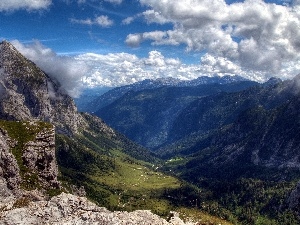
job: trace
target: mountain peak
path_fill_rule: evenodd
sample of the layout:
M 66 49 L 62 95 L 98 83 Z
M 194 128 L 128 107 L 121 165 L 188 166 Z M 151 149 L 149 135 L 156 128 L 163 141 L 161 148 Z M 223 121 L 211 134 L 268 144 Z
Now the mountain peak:
M 13 46 L 11 43 L 5 40 L 3 40 L 0 44 L 0 46 Z
M 13 78 L 13 77 L 17 78 L 33 77 L 33 76 L 41 78 L 45 76 L 45 75 L 33 62 L 29 60 L 20 53 L 11 43 L 6 41 L 2 41 L 0 44 L 0 69 L 2 69 L 1 74 L 1 75 L 5 74 L 6 77 L 10 77 Z
M 16 53 L 18 56 L 22 56 L 23 57 L 15 47 L 9 42 L 5 40 L 1 42 L 0 45 L 0 52 L 1 52 L 3 56 L 7 56 L 13 54 L 15 55 Z

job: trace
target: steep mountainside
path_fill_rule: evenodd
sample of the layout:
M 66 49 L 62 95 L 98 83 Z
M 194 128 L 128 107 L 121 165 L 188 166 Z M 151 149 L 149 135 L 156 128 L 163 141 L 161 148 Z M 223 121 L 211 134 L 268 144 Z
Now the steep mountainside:
M 233 165 L 236 164 L 234 155 L 238 156 L 244 163 L 247 161 L 259 165 L 281 167 L 299 167 L 298 157 L 300 157 L 297 134 L 299 133 L 297 125 L 299 121 L 300 111 L 299 104 L 300 90 L 298 84 L 300 76 L 293 79 L 294 80 L 282 82 L 269 86 L 257 86 L 241 92 L 224 94 L 219 96 L 210 96 L 196 101 L 186 108 L 178 118 L 177 127 L 187 134 L 195 133 L 178 142 L 159 151 L 162 155 L 170 157 L 180 154 L 184 155 L 201 154 L 202 150 L 214 149 L 209 156 L 218 166 L 225 165 L 227 161 L 224 157 L 228 154 L 228 163 Z M 207 129 L 203 132 L 204 126 L 212 126 L 216 123 L 213 129 Z M 223 158 L 219 161 L 216 160 L 216 154 L 222 155 Z M 242 154 L 243 151 L 250 152 L 248 156 Z M 209 163 L 208 158 L 203 158 L 203 162 Z M 207 124 L 205 119 L 213 122 Z
M 179 116 L 178 127 L 185 126 L 193 133 L 178 141 L 157 151 L 167 161 L 164 169 L 178 175 L 183 179 L 191 182 L 201 188 L 207 189 L 212 192 L 212 199 L 223 199 L 218 203 L 232 212 L 244 224 L 256 224 L 258 220 L 265 224 L 296 224 L 299 219 L 299 193 L 297 183 L 300 179 L 300 144 L 299 140 L 300 126 L 300 102 L 299 75 L 292 80 L 269 85 L 257 86 L 241 92 L 225 94 L 221 96 L 211 96 L 195 101 Z M 203 132 L 203 126 L 212 125 L 204 120 L 208 119 L 214 123 L 218 123 L 215 128 Z M 202 201 L 206 201 L 211 198 L 203 197 Z
M 297 92 L 297 87 L 291 84 L 287 85 L 288 81 L 283 83 L 280 81 L 275 81 L 272 79 L 264 84 L 249 88 L 249 89 L 232 93 L 220 93 L 216 95 L 212 95 L 197 99 L 188 105 L 178 116 L 174 122 L 171 131 L 171 136 L 175 136 L 177 140 L 191 134 L 197 132 L 198 134 L 209 132 L 209 131 L 229 124 L 236 120 L 238 115 L 246 110 L 260 105 L 267 109 L 271 109 L 283 104 L 291 98 Z
M 72 99 L 60 88 L 59 84 L 51 79 L 33 63 L 20 54 L 10 43 L 4 41 L 0 45 L 0 77 L 1 75 L 0 84 L 1 99 L 0 106 L 0 116 L 2 119 L 15 120 L 30 120 L 35 119 L 49 122 L 55 125 L 58 132 L 68 134 L 77 133 L 79 127 L 81 127 L 84 122 L 79 114 L 75 113 L 77 109 Z
M 138 143 L 151 149 L 155 149 L 179 139 L 180 137 L 178 137 L 179 132 L 174 133 L 173 130 L 176 125 L 175 121 L 180 120 L 179 116 L 185 108 L 195 100 L 204 98 L 206 96 L 213 96 L 219 93 L 235 92 L 258 84 L 250 81 L 241 81 L 237 82 L 220 84 L 218 83 L 211 83 L 216 80 L 212 78 L 210 82 L 208 77 L 206 83 L 198 86 L 176 87 L 163 87 L 152 89 L 148 89 L 141 91 L 132 91 L 128 92 L 122 97 L 95 113 L 97 115 L 102 118 L 111 126 L 115 129 L 123 133 L 128 137 Z

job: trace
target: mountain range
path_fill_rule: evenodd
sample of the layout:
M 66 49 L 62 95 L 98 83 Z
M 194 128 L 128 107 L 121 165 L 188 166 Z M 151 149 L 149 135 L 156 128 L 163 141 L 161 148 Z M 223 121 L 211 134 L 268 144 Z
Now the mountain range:
M 193 221 L 189 224 L 298 224 L 300 215 L 299 166 L 299 85 L 300 77 L 285 81 L 273 78 L 262 85 L 237 76 L 229 77 L 203 77 L 190 82 L 173 79 L 150 80 L 108 91 L 91 105 L 98 110 L 92 115 L 86 112 L 79 112 L 72 98 L 68 96 L 57 81 L 19 53 L 10 43 L 5 41 L 0 44 L 0 145 L 1 149 L 0 162 L 0 223 L 15 224 L 21 221 L 26 224 L 48 223 L 53 224 L 80 222 L 79 224 L 112 222 L 116 224 L 139 223 L 183 224 L 184 215 Z M 148 211 L 120 212 L 110 212 L 93 204 L 83 197 L 77 196 L 85 196 L 97 204 L 113 210 L 150 210 L 166 219 L 159 218 Z M 181 220 L 176 216 L 167 216 L 174 210 L 181 213 Z
M 120 98 L 126 93 L 130 91 L 136 92 L 148 89 L 154 89 L 162 87 L 193 87 L 204 84 L 226 84 L 236 82 L 246 81 L 248 80 L 240 76 L 227 76 L 229 75 L 221 77 L 217 76 L 214 77 L 202 76 L 196 79 L 187 81 L 169 77 L 168 78 L 148 79 L 128 85 L 123 86 L 115 88 L 99 88 L 85 89 L 83 95 L 76 99 L 76 102 L 78 102 L 78 110 L 86 112 L 93 113 L 99 110 Z
M 261 206 L 258 211 L 270 211 L 270 199 L 266 198 L 256 199 L 256 193 L 253 193 L 253 200 L 248 196 L 246 202 L 244 194 L 232 194 L 238 186 L 240 191 L 250 186 L 257 189 L 260 195 L 264 195 L 267 188 L 270 193 L 280 184 L 284 188 L 277 190 L 282 199 L 277 199 L 277 206 L 281 205 L 282 200 L 288 194 L 287 190 L 296 185 L 299 180 L 300 174 L 299 117 L 300 77 L 296 75 L 295 79 L 283 81 L 277 78 L 272 78 L 268 81 L 261 84 L 234 77 L 226 82 L 220 82 L 221 77 L 206 78 L 204 83 L 192 85 L 178 85 L 178 82 L 170 82 L 165 85 L 154 86 L 148 87 L 149 80 L 144 87 L 141 82 L 131 86 L 126 86 L 127 92 L 118 92 L 122 87 L 111 90 L 93 102 L 99 102 L 100 109 L 94 113 L 103 119 L 112 127 L 143 146 L 149 148 L 165 160 L 163 170 L 193 184 L 201 188 L 208 188 L 216 198 L 239 198 L 240 204 L 226 208 L 232 211 L 247 204 L 257 208 L 252 201 L 258 201 Z M 119 93 L 118 97 L 109 104 L 100 103 L 105 96 L 112 96 L 112 93 Z M 254 223 L 253 216 L 239 215 L 245 218 L 250 224 Z M 295 205 L 294 209 L 299 208 L 299 201 L 295 200 Z M 227 199 L 225 206 L 229 204 Z M 139 87 L 136 91 L 135 86 Z
M 150 149 L 156 149 L 167 144 L 169 144 L 180 138 L 180 133 L 176 131 L 176 121 L 180 119 L 180 115 L 183 110 L 198 99 L 201 99 L 207 96 L 217 95 L 218 93 L 233 92 L 245 89 L 257 84 L 256 82 L 248 81 L 237 76 L 230 79 L 227 77 L 219 78 L 215 77 L 211 78 L 205 77 L 201 79 L 197 79 L 193 85 L 186 82 L 175 83 L 175 87 L 169 84 L 156 87 L 157 85 L 149 87 L 149 80 L 143 88 L 141 88 L 142 84 L 134 85 L 140 88 L 136 91 L 132 88 L 127 92 L 109 105 L 103 107 L 94 113 L 107 122 L 110 126 L 124 134 L 132 140 Z M 115 93 L 113 89 L 98 99 L 100 100 L 109 94 Z M 181 128 L 186 130 L 186 127 Z

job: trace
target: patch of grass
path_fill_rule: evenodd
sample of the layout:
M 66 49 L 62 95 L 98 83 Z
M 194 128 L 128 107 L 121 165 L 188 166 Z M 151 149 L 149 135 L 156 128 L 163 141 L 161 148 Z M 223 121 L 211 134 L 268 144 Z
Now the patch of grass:
M 62 190 L 60 189 L 54 188 L 50 188 L 52 189 L 48 189 L 46 192 L 49 197 L 57 196 L 58 195 L 62 193 Z

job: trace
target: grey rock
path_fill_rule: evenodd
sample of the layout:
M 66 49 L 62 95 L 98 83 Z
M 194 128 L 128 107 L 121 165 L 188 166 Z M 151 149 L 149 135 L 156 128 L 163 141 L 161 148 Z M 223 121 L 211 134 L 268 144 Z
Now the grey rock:
M 139 210 L 132 212 L 125 212 L 121 211 L 111 212 L 105 208 L 99 207 L 95 204 L 89 201 L 84 197 L 80 197 L 69 194 L 63 193 L 47 201 L 43 201 L 31 202 L 27 207 L 17 208 L 0 212 L 0 224 L 22 224 L 26 225 L 43 224 L 54 224 L 58 225 L 63 224 L 73 224 L 82 225 L 86 224 L 113 225 L 155 225 L 173 225 L 196 224 L 194 223 L 185 223 L 176 215 L 170 219 L 170 222 L 163 219 L 147 210 Z
M 23 151 L 22 158 L 25 166 L 30 169 L 30 171 L 34 172 L 38 174 L 39 182 L 45 189 L 52 188 L 59 188 L 59 183 L 57 179 L 58 169 L 56 162 L 55 153 L 55 132 L 54 127 L 51 129 L 44 129 L 36 135 L 35 140 L 27 142 Z M 34 122 L 30 124 L 34 126 Z
M 10 151 L 11 147 L 13 147 L 15 143 L 9 137 L 6 131 L 0 128 L 0 148 L 1 150 L 0 155 L 0 159 L 1 177 L 4 179 L 3 182 L 6 182 L 7 186 L 10 190 L 16 191 L 19 189 L 19 185 L 21 180 L 19 167 L 16 160 L 14 156 Z
M 12 138 L 4 128 L 0 128 L 0 209 L 10 210 L 16 205 L 22 205 L 31 200 L 41 200 L 45 199 L 45 194 L 48 189 L 60 189 L 60 184 L 57 179 L 58 169 L 56 162 L 55 151 L 55 128 L 49 124 L 47 126 L 40 128 L 37 122 L 15 122 L 26 128 L 33 138 L 26 143 L 23 143 L 24 145 L 21 153 L 21 159 L 17 159 L 17 153 L 13 153 L 13 148 L 20 144 Z M 25 185 L 30 184 L 30 189 Z M 34 135 L 31 133 L 36 129 Z M 18 135 L 25 135 L 23 132 Z
M 23 56 L 9 43 L 4 41 L 0 45 L 0 90 L 1 94 L 0 109 L 0 116 L 2 119 L 26 121 L 29 120 L 37 120 L 49 122 L 55 125 L 58 132 L 70 135 L 78 132 L 79 127 L 81 128 L 84 122 L 82 117 L 77 113 L 77 109 L 72 98 L 65 93 L 60 87 L 58 83 L 54 81 L 46 74 L 41 70 L 32 62 Z

